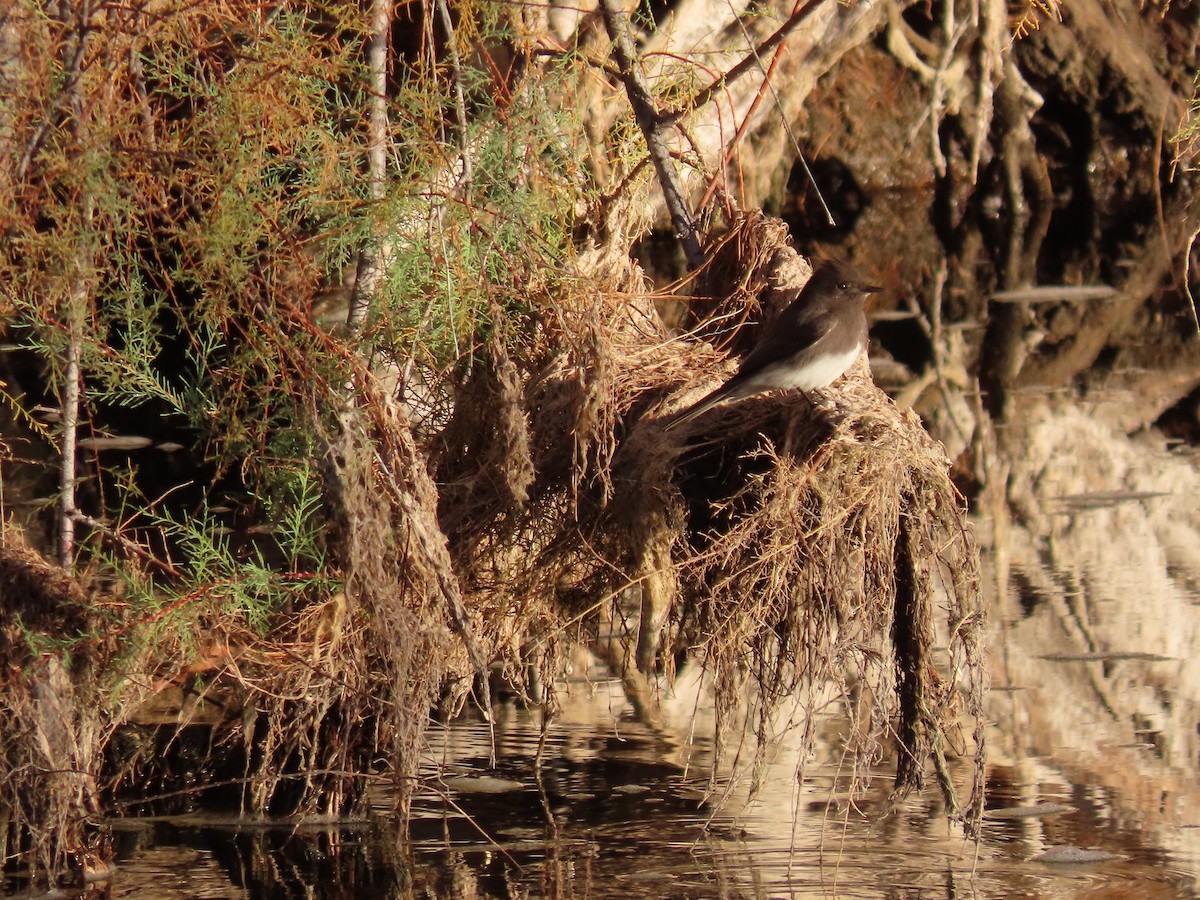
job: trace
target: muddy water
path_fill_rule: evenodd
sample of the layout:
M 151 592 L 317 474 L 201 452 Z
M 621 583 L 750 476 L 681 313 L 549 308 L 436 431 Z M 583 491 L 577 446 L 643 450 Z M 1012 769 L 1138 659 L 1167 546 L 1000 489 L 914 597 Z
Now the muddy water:
M 1067 406 L 1028 433 L 1026 457 L 1007 479 L 1021 516 L 977 516 L 990 598 L 989 811 L 980 843 L 968 842 L 947 820 L 935 790 L 912 798 L 891 816 L 880 818 L 890 778 L 882 771 L 856 803 L 848 804 L 851 773 L 840 749 L 844 727 L 834 714 L 820 724 L 815 753 L 805 760 L 804 790 L 796 790 L 795 732 L 788 732 L 752 791 L 746 751 L 713 776 L 712 714 L 703 680 L 685 669 L 663 699 L 660 727 L 637 723 L 619 684 L 598 664 L 560 685 L 563 713 L 547 724 L 536 712 L 500 704 L 493 728 L 477 721 L 432 728 L 409 837 L 399 834 L 386 791 L 377 789 L 374 814 L 337 827 L 202 819 L 128 820 L 114 823 L 118 865 L 103 896 L 139 898 L 377 898 L 403 897 L 758 898 L 1165 898 L 1200 896 L 1200 655 L 1200 479 L 1200 462 L 1192 451 L 1102 432 L 1085 413 Z
M 980 843 L 968 842 L 948 824 L 934 791 L 913 798 L 889 818 L 877 819 L 889 782 L 884 772 L 854 806 L 845 803 L 849 776 L 839 760 L 837 718 L 824 723 L 816 757 L 808 760 L 804 791 L 795 791 L 796 758 L 786 739 L 763 773 L 764 787 L 751 799 L 748 772 L 734 767 L 720 772 L 721 792 L 713 791 L 711 721 L 703 683 L 685 671 L 663 705 L 665 726 L 652 730 L 634 721 L 619 686 L 598 668 L 565 686 L 564 713 L 548 725 L 534 712 L 501 705 L 493 729 L 478 721 L 433 730 L 409 839 L 402 841 L 381 791 L 376 815 L 338 828 L 175 819 L 118 823 L 119 867 L 110 884 L 111 896 L 156 898 L 547 897 L 615 898 L 698 897 L 959 898 L 1191 897 L 1200 895 L 1200 809 L 1193 696 L 1198 690 L 1187 655 L 1187 616 L 1195 627 L 1200 594 L 1184 592 L 1170 627 L 1147 622 L 1146 610 L 1156 602 L 1142 590 L 1121 603 L 1060 560 L 1050 569 L 1077 589 L 1052 593 L 1036 587 L 1046 568 L 1045 553 L 1025 559 L 1018 541 L 1006 564 L 1012 568 L 993 610 L 993 677 L 989 815 Z M 1112 586 L 1135 576 L 1113 559 Z M 1108 500 L 1100 508 L 1174 500 Z
M 721 813 L 703 800 L 709 783 L 699 765 L 708 751 L 701 746 L 688 755 L 634 726 L 611 721 L 606 729 L 586 717 L 551 727 L 545 737 L 541 790 L 530 774 L 542 733 L 532 718 L 512 710 L 496 735 L 499 764 L 486 782 L 468 784 L 486 766 L 490 734 L 481 724 L 457 727 L 445 738 L 446 760 L 465 777 L 421 796 L 408 845 L 402 843 L 386 817 L 337 830 L 191 822 L 132 823 L 125 835 L 122 863 L 112 882 L 113 896 L 173 898 L 278 897 L 587 897 L 591 898 L 732 897 L 1190 897 L 1199 863 L 1194 834 L 1184 822 L 1144 821 L 1135 799 L 1090 780 L 1073 780 L 1072 766 L 1044 758 L 993 768 L 991 804 L 1007 807 L 1054 803 L 1064 807 L 1058 814 L 989 820 L 981 844 L 965 842 L 948 826 L 933 798 L 919 798 L 873 828 L 861 813 L 838 805 L 839 779 L 833 769 L 818 770 L 798 805 L 793 803 L 789 761 L 776 765 L 760 801 Z M 1108 851 L 1114 858 L 1090 863 L 1043 863 L 1038 854 L 1067 846 Z M 884 794 L 884 783 L 861 808 L 868 815 Z

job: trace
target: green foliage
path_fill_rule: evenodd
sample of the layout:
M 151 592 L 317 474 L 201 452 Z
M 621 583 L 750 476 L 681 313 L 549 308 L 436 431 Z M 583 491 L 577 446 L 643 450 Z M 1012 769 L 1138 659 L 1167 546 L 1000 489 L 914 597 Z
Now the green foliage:
M 225 527 L 222 517 L 205 505 L 195 516 L 168 511 L 154 522 L 185 559 L 183 589 L 157 590 L 157 602 L 170 607 L 180 596 L 201 589 L 197 597 L 204 611 L 243 620 L 254 630 L 265 635 L 279 610 L 295 605 L 293 601 L 328 595 L 340 582 L 330 570 L 326 556 L 320 480 L 311 468 L 296 462 L 290 470 L 278 472 L 274 483 L 267 486 L 265 502 L 267 524 L 254 528 L 255 535 L 235 534 Z
M 74 634 L 51 634 L 43 629 L 29 627 L 21 615 L 13 617 L 13 627 L 24 643 L 31 659 L 39 659 L 44 656 L 55 655 L 61 659 L 64 665 L 69 667 L 72 653 L 79 644 L 81 636 Z
M 503 110 L 475 111 L 485 124 L 473 130 L 468 138 L 472 151 L 468 205 L 454 197 L 436 198 L 461 174 L 459 158 L 445 159 L 446 148 L 439 143 L 409 149 L 409 184 L 401 183 L 380 209 L 383 220 L 408 224 L 407 232 L 391 245 L 383 294 L 377 298 L 367 336 L 373 350 L 399 362 L 414 356 L 437 369 L 468 361 L 474 351 L 470 341 L 486 330 L 494 307 L 520 319 L 530 307 L 529 288 L 554 291 L 553 280 L 566 269 L 562 262 L 574 252 L 573 230 L 583 200 L 595 200 L 580 161 L 582 153 L 568 142 L 583 131 L 573 125 L 569 108 L 558 118 L 547 118 L 548 96 L 569 90 L 569 70 L 519 92 Z M 416 90 L 405 99 L 408 110 L 440 109 L 452 102 L 448 95 L 438 100 Z M 420 134 L 425 126 L 419 121 L 410 124 Z M 427 159 L 419 154 L 434 151 Z
M 104 704 L 122 715 L 158 686 L 211 678 L 245 690 L 267 727 L 245 730 L 249 804 L 265 813 L 284 768 L 318 772 L 300 804 L 330 812 L 347 801 L 357 761 L 390 757 L 408 789 L 428 708 L 459 666 L 446 625 L 446 600 L 432 562 L 403 546 L 412 506 L 390 494 L 372 503 L 372 440 L 393 454 L 408 447 L 363 370 L 417 371 L 432 396 L 449 397 L 494 327 L 524 351 L 554 297 L 578 295 L 565 280 L 579 213 L 598 206 L 568 101 L 582 60 L 528 58 L 518 79 L 487 56 L 525 46 L 511 6 L 493 2 L 455 4 L 452 35 L 431 19 L 437 38 L 397 52 L 389 71 L 387 172 L 382 193 L 371 169 L 375 90 L 366 67 L 369 4 L 346 0 L 268 6 L 245 0 L 106 7 L 94 23 L 80 7 L 17 0 L 4 23 L 17 48 L 0 70 L 0 303 L 6 340 L 17 339 L 40 369 L 30 395 L 0 397 L 28 415 L 34 404 L 63 405 L 78 385 L 80 434 L 126 431 L 186 447 L 170 457 L 153 447 L 129 456 L 96 450 L 75 455 L 74 485 L 75 566 L 98 584 L 85 635 L 25 636 L 33 650 L 60 656 L 83 644 Z M 340 594 L 341 562 L 330 553 L 321 472 L 350 400 L 366 408 L 352 447 L 357 521 L 379 566 L 364 578 L 364 553 L 352 559 L 360 596 Z M 364 323 L 326 329 L 313 309 L 343 286 L 340 275 L 378 247 L 387 251 Z M 0 773 L 51 771 L 33 740 Z M 423 459 L 422 449 L 399 460 L 390 488 L 400 494 Z M 96 773 L 104 738 L 96 738 L 69 767 Z M 10 777 L 0 802 L 14 808 L 36 792 Z M 59 820 L 74 828 L 89 818 L 64 805 Z M 413 10 L 397 6 L 397 34 Z
M 480 339 L 502 323 L 506 338 L 520 343 L 536 325 L 532 310 L 559 289 L 580 213 L 599 202 L 582 162 L 580 113 L 570 99 L 584 61 L 568 56 L 535 77 L 507 82 L 482 48 L 518 45 L 509 8 L 495 3 L 467 4 L 455 21 L 456 53 L 395 60 L 388 182 L 382 200 L 368 191 L 367 124 L 372 94 L 364 61 L 367 26 L 363 5 L 337 0 L 264 12 L 247 0 L 173 7 L 169 16 L 132 11 L 124 26 L 90 36 L 84 64 L 75 68 L 65 44 L 47 48 L 17 96 L 2 99 L 9 121 L 25 124 L 13 145 L 31 149 L 22 181 L 0 181 L 1 284 L 12 313 L 7 330 L 42 361 L 51 393 L 62 393 L 69 345 L 79 335 L 83 381 L 81 422 L 103 429 L 112 410 L 144 410 L 149 437 L 188 440 L 201 488 L 233 484 L 260 518 L 253 541 L 229 533 L 220 513 L 183 505 L 185 492 L 142 487 L 155 466 L 89 458 L 100 501 L 87 511 L 110 529 L 84 546 L 79 563 L 122 576 L 136 617 L 192 595 L 261 629 L 314 581 L 326 587 L 339 577 L 326 549 L 317 461 L 325 451 L 313 436 L 335 427 L 334 409 L 355 365 L 421 366 L 427 380 L 470 369 Z M 386 270 L 353 347 L 315 326 L 310 311 L 325 289 L 375 241 L 386 247 Z M 166 550 L 165 571 L 127 559 L 123 540 Z M 66 27 L 34 36 L 43 41 L 67 41 Z M 175 431 L 155 432 L 163 417 Z M 23 411 L 26 398 L 4 397 Z
M 174 506 L 171 497 L 152 510 L 141 491 L 139 469 L 103 460 L 105 469 L 82 476 L 100 479 L 106 507 L 89 510 L 134 539 L 150 520 L 164 530 L 183 578 L 143 584 L 140 566 L 124 567 L 133 598 L 152 611 L 165 595 L 211 587 L 211 595 L 263 628 L 299 584 L 291 573 L 304 570 L 331 579 L 316 511 L 320 483 L 313 470 L 311 433 L 320 385 L 342 385 L 347 375 L 342 357 L 325 352 L 306 310 L 327 275 L 343 263 L 374 225 L 363 197 L 363 18 L 358 3 L 333 2 L 276 11 L 267 19 L 250 3 L 194 5 L 91 36 L 85 65 L 74 70 L 70 54 L 48 47 L 18 97 L 5 97 L 6 122 L 28 123 L 13 145 L 32 148 L 23 183 L 0 180 L 12 193 L 0 198 L 0 277 L 11 336 L 41 359 L 52 392 L 63 384 L 74 321 L 81 327 L 82 421 L 103 428 L 108 409 L 147 409 L 151 434 L 163 414 L 178 414 L 211 464 L 207 478 L 233 477 L 278 526 L 264 548 L 234 546 L 218 516 Z M 101 567 L 121 569 L 122 548 L 96 539 L 85 549 Z M 11 397 L 4 398 L 34 424 L 24 405 L 56 399 Z M 46 38 L 30 9 L 30 44 Z
M 287 458 L 291 461 L 275 471 L 272 478 L 266 485 L 265 507 L 268 521 L 272 523 L 274 543 L 288 570 L 294 573 L 308 571 L 317 572 L 326 571 L 327 565 L 324 538 L 326 531 L 323 516 L 322 484 L 318 475 L 307 461 L 313 456 L 310 440 L 306 445 L 307 453 L 303 454 L 298 450 Z

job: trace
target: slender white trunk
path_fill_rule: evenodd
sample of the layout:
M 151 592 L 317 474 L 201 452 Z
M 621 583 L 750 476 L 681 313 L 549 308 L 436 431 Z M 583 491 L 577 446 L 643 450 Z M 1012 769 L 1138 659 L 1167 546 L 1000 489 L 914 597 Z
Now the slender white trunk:
M 379 203 L 385 196 L 386 177 L 390 127 L 387 98 L 388 61 L 392 15 L 392 0 L 371 0 L 371 34 L 367 52 L 371 96 L 368 105 L 368 138 L 367 151 L 369 196 L 373 204 Z M 347 324 L 352 334 L 360 328 L 365 317 L 368 305 L 377 288 L 382 269 L 383 245 L 378 236 L 382 229 L 376 227 L 376 237 L 360 250 L 347 320 Z

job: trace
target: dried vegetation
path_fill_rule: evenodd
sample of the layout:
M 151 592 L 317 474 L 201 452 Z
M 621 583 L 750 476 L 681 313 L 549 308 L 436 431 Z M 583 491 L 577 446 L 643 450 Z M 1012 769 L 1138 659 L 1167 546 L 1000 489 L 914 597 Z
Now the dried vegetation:
M 895 750 L 900 793 L 934 771 L 952 809 L 973 824 L 981 803 L 981 757 L 970 799 L 957 806 L 946 766 L 950 748 L 982 754 L 977 557 L 940 447 L 856 370 L 818 409 L 773 397 L 714 412 L 685 444 L 655 424 L 698 381 L 718 378 L 758 325 L 795 295 L 806 273 L 778 221 L 714 207 L 704 268 L 691 285 L 691 336 L 670 337 L 628 248 L 644 173 L 636 132 L 612 136 L 616 195 L 601 196 L 580 168 L 568 111 L 548 123 L 546 105 L 591 68 L 574 58 L 545 83 L 466 85 L 473 104 L 494 92 L 496 127 L 478 140 L 470 188 L 448 187 L 443 111 L 464 107 L 462 78 L 423 46 L 406 62 L 421 93 L 401 96 L 409 141 L 385 198 L 361 196 L 366 141 L 346 115 L 363 99 L 352 29 L 367 30 L 354 4 L 313 19 L 231 3 L 191 6 L 174 18 L 107 9 L 43 35 L 28 9 L 7 24 L 26 29 L 5 79 L 39 101 L 0 121 L 5 208 L 14 210 L 2 263 L 12 332 L 26 334 L 32 354 L 8 373 L 39 372 L 53 387 L 9 392 L 8 447 L 20 440 L 75 458 L 67 426 L 53 436 L 30 413 L 41 402 L 103 434 L 122 410 L 153 411 L 167 424 L 150 438 L 188 440 L 187 473 L 151 489 L 143 469 L 83 457 L 90 493 L 66 477 L 56 522 L 78 530 L 78 546 L 60 543 L 74 578 L 32 551 L 8 510 L 0 560 L 4 718 L 0 810 L 6 857 L 54 874 L 93 851 L 104 811 L 221 798 L 252 814 L 340 814 L 354 807 L 383 760 L 400 808 L 408 802 L 429 711 L 489 704 L 488 680 L 523 691 L 530 665 L 551 685 L 571 644 L 591 641 L 640 601 L 640 629 L 625 666 L 631 681 L 685 653 L 709 669 L 726 719 L 753 688 L 752 731 L 767 739 L 779 706 L 799 693 L 816 713 L 827 684 L 854 717 L 856 758 L 868 764 Z M 383 277 L 363 319 L 326 329 L 316 307 L 373 241 Z M 214 499 L 232 484 L 246 500 L 232 538 Z M 114 155 L 109 138 L 127 121 L 143 126 Z M 55 47 L 49 67 L 34 66 L 33 45 L 43 38 Z M 971 740 L 959 737 L 960 715 L 976 720 Z

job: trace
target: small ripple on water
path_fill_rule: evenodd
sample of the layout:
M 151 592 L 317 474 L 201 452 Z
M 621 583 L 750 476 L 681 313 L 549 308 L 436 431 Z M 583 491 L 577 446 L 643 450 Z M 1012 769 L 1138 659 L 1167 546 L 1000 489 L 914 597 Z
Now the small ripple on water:
M 396 863 L 392 799 L 381 789 L 370 834 L 336 839 L 299 830 L 225 829 L 208 834 L 195 825 L 158 838 L 158 846 L 218 847 L 243 878 L 245 860 L 275 853 L 286 859 L 253 865 L 253 872 L 313 870 L 306 880 L 308 896 L 339 898 L 338 882 L 379 886 L 370 896 L 392 896 L 387 886 L 405 878 L 442 896 L 506 896 L 513 891 L 559 898 L 586 896 L 591 900 L 811 897 L 871 900 L 900 897 L 970 896 L 973 900 L 1060 900 L 1065 897 L 1194 897 L 1197 856 L 1142 848 L 1149 835 L 1120 831 L 1110 796 L 1067 783 L 995 781 L 991 797 L 998 808 L 985 823 L 982 844 L 967 843 L 947 828 L 940 806 L 918 798 L 875 825 L 827 802 L 841 783 L 834 773 L 811 772 L 819 788 L 794 805 L 791 782 L 768 783 L 756 804 L 742 808 L 733 803 L 717 812 L 706 802 L 708 781 L 664 754 L 663 743 L 583 728 L 557 730 L 539 780 L 529 776 L 540 733 L 533 724 L 524 731 L 510 726 L 501 743 L 509 754 L 494 771 L 485 767 L 489 748 L 486 732 L 443 736 L 457 751 L 444 755 L 468 788 L 488 781 L 520 783 L 521 789 L 503 793 L 451 790 L 433 777 L 414 799 L 406 863 Z M 146 874 L 154 864 L 154 840 L 128 852 L 114 879 L 114 896 L 172 898 L 164 872 Z M 1122 858 L 1068 865 L 1034 861 L 1038 853 L 1066 844 L 1101 848 Z M 265 882 L 253 889 L 205 887 L 206 897 L 267 897 L 279 892 Z M 1180 847 L 1194 846 L 1193 831 L 1178 828 Z M 458 894 L 443 888 L 450 883 L 469 886 Z M 873 804 L 887 796 L 882 780 Z

